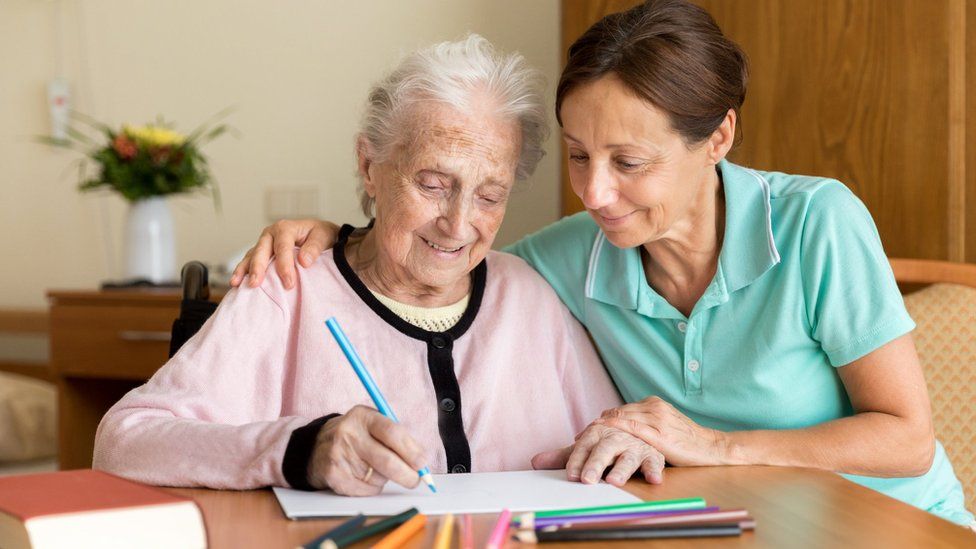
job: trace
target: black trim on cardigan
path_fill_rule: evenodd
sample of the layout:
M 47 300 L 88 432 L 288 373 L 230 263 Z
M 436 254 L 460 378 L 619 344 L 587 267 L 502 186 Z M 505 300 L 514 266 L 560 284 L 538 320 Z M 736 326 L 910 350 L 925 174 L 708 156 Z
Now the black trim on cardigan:
M 343 225 L 340 230 L 338 239 L 333 250 L 334 259 L 340 272 L 350 286 L 365 303 L 387 323 L 402 333 L 418 340 L 428 342 L 435 336 L 448 336 L 453 340 L 460 338 L 468 329 L 477 315 L 480 308 L 486 283 L 486 260 L 482 261 L 471 273 L 472 292 L 466 309 L 460 320 L 446 332 L 432 332 L 410 324 L 395 314 L 378 300 L 353 270 L 345 256 L 345 246 L 349 236 L 356 228 L 349 225 Z
M 445 332 L 432 332 L 413 325 L 400 318 L 377 299 L 350 266 L 345 256 L 345 246 L 348 238 L 355 228 L 344 224 L 340 230 L 338 240 L 333 250 L 333 256 L 338 269 L 346 281 L 367 306 L 389 325 L 405 335 L 426 343 L 429 374 L 435 390 L 436 402 L 432 403 L 437 408 L 439 434 L 445 449 L 447 471 L 456 473 L 472 471 L 470 449 L 463 425 L 461 395 L 454 367 L 452 350 L 454 342 L 465 334 L 478 314 L 485 290 L 487 271 L 486 261 L 480 262 L 471 273 L 472 292 L 467 306 L 460 320 Z
M 340 416 L 342 414 L 334 413 L 322 417 L 294 430 L 289 439 L 282 462 L 282 472 L 286 480 L 292 488 L 300 490 L 315 490 L 308 480 L 308 467 L 312 458 L 318 434 L 327 421 Z

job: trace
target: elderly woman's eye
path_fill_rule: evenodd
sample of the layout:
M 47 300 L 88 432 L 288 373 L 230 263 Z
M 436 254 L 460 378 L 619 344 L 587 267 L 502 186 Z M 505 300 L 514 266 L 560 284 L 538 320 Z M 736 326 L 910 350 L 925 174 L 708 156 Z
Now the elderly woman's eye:
M 576 163 L 584 163 L 588 160 L 588 156 L 582 153 L 575 152 L 571 152 L 569 156 L 570 160 Z
M 419 186 L 423 189 L 427 191 L 433 192 L 437 192 L 443 189 L 444 187 L 443 183 L 437 178 L 432 176 L 427 176 L 425 177 L 418 178 L 417 182 Z

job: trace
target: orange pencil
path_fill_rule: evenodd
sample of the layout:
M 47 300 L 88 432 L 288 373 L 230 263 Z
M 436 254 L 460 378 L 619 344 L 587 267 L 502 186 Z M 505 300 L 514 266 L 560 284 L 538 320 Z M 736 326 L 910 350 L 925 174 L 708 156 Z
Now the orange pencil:
M 399 547 L 411 537 L 425 526 L 427 518 L 424 514 L 417 514 L 371 547 L 374 549 L 394 549 Z

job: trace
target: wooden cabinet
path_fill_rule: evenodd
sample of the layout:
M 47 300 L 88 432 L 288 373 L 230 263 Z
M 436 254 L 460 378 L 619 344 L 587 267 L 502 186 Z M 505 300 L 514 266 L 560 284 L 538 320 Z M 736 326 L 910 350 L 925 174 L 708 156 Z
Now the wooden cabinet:
M 723 31 L 743 48 L 749 58 L 751 72 L 747 96 L 742 112 L 743 143 L 731 156 L 732 161 L 759 169 L 831 177 L 843 181 L 864 201 L 875 220 L 889 256 L 976 262 L 976 71 L 968 60 L 976 60 L 976 2 L 961 0 L 820 0 L 812 2 L 789 0 L 694 0 L 713 16 Z M 635 6 L 638 0 L 563 0 L 563 43 L 566 49 L 582 32 L 605 15 Z M 583 209 L 563 176 L 563 214 Z
M 178 290 L 114 290 L 110 291 L 49 291 L 51 366 L 59 394 L 59 462 L 62 469 L 91 467 L 95 429 L 104 413 L 127 392 L 146 381 L 167 360 L 172 322 L 179 316 L 180 294 Z

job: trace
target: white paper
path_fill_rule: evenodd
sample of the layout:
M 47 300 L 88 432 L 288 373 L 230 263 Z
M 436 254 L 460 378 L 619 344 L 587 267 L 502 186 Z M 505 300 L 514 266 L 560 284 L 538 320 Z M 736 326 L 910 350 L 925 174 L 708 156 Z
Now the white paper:
M 319 517 L 350 516 L 360 513 L 368 515 L 394 515 L 412 507 L 427 515 L 442 515 L 448 513 L 496 513 L 506 508 L 516 512 L 635 503 L 642 500 L 614 486 L 603 483 L 591 485 L 568 481 L 564 470 L 432 475 L 438 490 L 434 495 L 424 483 L 410 491 L 389 481 L 380 495 L 369 497 L 355 497 L 341 496 L 329 491 L 309 492 L 275 487 L 274 492 L 286 516 L 291 519 Z

